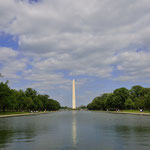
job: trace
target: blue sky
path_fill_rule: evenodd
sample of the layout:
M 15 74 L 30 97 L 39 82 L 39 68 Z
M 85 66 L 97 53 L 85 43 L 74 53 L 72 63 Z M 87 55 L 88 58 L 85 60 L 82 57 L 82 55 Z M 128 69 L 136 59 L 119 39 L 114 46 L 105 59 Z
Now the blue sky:
M 4 78 L 0 78 L 0 81 L 4 81 L 9 80 L 9 84 L 12 88 L 19 89 L 25 89 L 29 87 L 33 88 L 43 94 L 48 94 L 53 98 L 58 100 L 63 105 L 71 106 L 72 90 L 72 79 L 76 79 L 76 89 L 77 105 L 87 105 L 95 97 L 107 92 L 111 92 L 117 88 L 124 87 L 129 89 L 134 85 L 141 85 L 145 87 L 150 87 L 150 50 L 149 52 L 150 44 L 150 0 L 136 0 L 132 1 L 128 0 L 116 0 L 115 2 L 111 0 L 79 0 L 75 1 L 71 0 L 6 0 L 0 2 L 0 71 L 4 76 Z

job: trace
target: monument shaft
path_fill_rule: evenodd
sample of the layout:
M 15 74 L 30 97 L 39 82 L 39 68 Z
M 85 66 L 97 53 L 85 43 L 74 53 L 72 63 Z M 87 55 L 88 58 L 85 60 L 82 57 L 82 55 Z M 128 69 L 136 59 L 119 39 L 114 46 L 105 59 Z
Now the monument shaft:
M 75 90 L 75 80 L 73 78 L 72 89 L 72 109 L 76 109 L 76 103 Z

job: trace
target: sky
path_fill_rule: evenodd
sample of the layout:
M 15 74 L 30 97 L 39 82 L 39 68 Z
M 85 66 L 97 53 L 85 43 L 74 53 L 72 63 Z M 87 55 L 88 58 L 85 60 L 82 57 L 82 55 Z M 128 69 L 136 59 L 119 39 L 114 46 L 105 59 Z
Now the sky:
M 35 89 L 42 94 L 47 94 L 52 98 L 57 100 L 64 106 L 71 106 L 72 102 L 72 80 L 75 79 L 76 83 L 76 96 L 77 106 L 86 105 L 92 101 L 94 97 L 98 96 L 104 93 L 111 92 L 117 88 L 125 87 L 129 89 L 135 85 L 140 85 L 146 87 L 150 87 L 150 0 L 91 0 L 7 0 L 0 0 L 0 72 L 4 77 L 0 79 L 3 82 L 9 79 L 9 86 L 14 89 L 22 89 L 24 90 L 29 87 Z

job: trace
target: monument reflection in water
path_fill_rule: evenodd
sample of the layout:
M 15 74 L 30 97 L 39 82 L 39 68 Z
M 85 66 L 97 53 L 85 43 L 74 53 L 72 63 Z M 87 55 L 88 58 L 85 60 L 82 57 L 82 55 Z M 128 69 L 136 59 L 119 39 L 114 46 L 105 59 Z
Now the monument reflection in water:
M 77 130 L 76 125 L 77 127 L 76 122 L 76 111 L 72 111 L 72 134 L 73 146 L 76 146 L 77 142 Z

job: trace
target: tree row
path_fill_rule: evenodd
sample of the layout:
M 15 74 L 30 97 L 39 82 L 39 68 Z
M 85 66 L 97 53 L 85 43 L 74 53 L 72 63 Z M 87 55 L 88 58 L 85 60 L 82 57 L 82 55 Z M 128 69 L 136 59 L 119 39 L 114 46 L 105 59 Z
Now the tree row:
M 105 93 L 100 96 L 96 97 L 91 103 L 87 105 L 87 108 L 90 110 L 113 110 L 122 109 L 120 110 L 127 109 L 143 109 L 150 110 L 150 88 L 145 88 L 139 85 L 135 85 L 137 86 L 134 86 L 129 90 L 123 87 L 124 88 L 120 88 L 113 91 L 113 93 Z
M 4 82 L 0 82 L 0 111 L 43 111 L 48 110 L 48 111 L 52 110 L 56 110 L 60 109 L 60 105 L 59 102 L 48 97 L 50 96 L 46 95 L 42 95 L 40 94 L 35 90 L 31 88 L 27 88 L 25 91 L 21 90 L 18 90 L 12 89 L 8 86 L 8 82 L 2 83 Z

